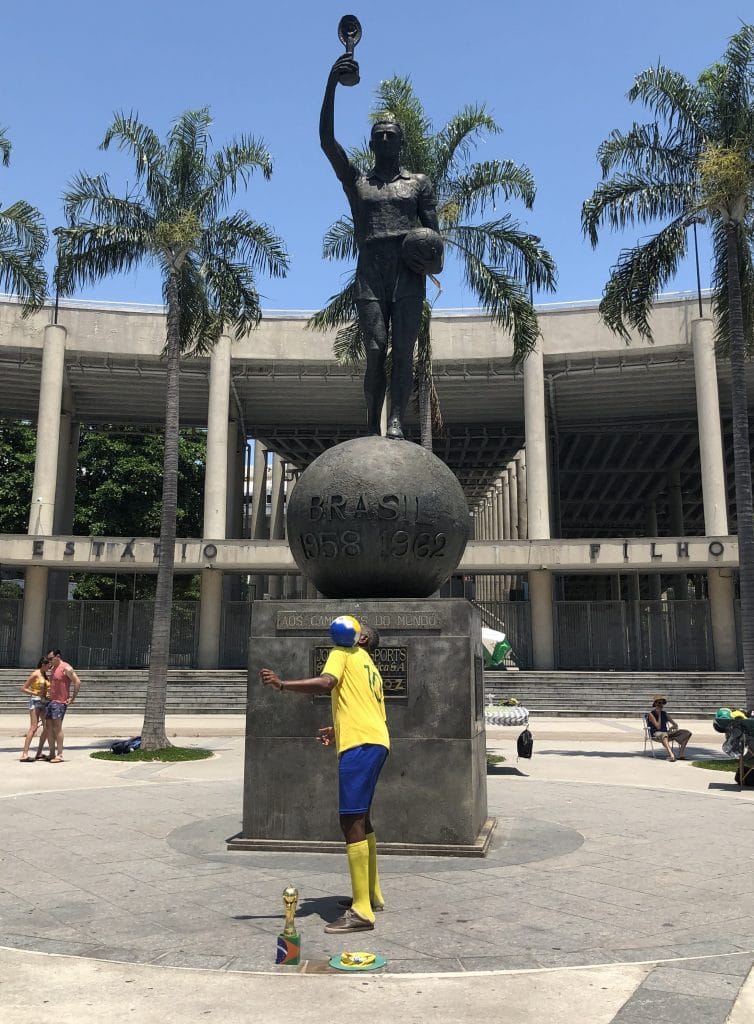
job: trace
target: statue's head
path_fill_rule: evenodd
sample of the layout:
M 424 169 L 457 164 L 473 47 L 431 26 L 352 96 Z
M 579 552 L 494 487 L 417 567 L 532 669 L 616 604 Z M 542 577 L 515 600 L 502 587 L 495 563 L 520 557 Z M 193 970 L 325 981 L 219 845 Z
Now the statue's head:
M 370 148 L 376 156 L 397 156 L 403 143 L 403 134 L 400 124 L 392 115 L 384 115 L 374 122 L 370 136 Z

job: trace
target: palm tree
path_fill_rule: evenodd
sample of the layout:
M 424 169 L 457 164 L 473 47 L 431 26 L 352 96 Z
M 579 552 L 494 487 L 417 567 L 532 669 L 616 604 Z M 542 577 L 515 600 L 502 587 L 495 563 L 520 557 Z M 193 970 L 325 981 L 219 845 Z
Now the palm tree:
M 626 134 L 615 129 L 597 150 L 604 178 L 582 208 L 584 231 L 595 246 L 601 224 L 619 230 L 629 225 L 665 223 L 654 235 L 621 253 L 605 288 L 599 311 L 607 325 L 628 342 L 631 328 L 651 341 L 649 316 L 656 294 L 669 282 L 687 251 L 687 228 L 700 222 L 710 227 L 713 243 L 713 300 L 718 348 L 729 355 L 731 366 L 735 485 L 739 548 L 742 634 L 747 701 L 754 706 L 754 523 L 745 367 L 746 349 L 751 346 L 754 321 L 754 268 L 752 260 L 752 202 L 754 195 L 754 27 L 746 24 L 731 38 L 721 61 L 711 66 L 694 82 L 662 65 L 639 74 L 627 96 L 643 103 L 656 119 L 646 124 L 635 123 Z
M 470 161 L 470 156 L 484 133 L 497 134 L 501 130 L 483 106 L 466 106 L 436 133 L 409 79 L 396 77 L 379 83 L 372 115 L 374 121 L 388 112 L 400 123 L 404 138 L 402 158 L 409 170 L 427 175 L 435 188 L 440 228 L 447 251 L 459 257 L 466 282 L 495 323 L 511 332 L 515 363 L 520 363 L 534 346 L 540 330 L 530 298 L 530 286 L 553 291 L 556 278 L 554 262 L 537 237 L 526 232 L 510 214 L 477 223 L 499 200 L 519 199 L 531 210 L 536 190 L 530 170 L 509 160 Z M 342 291 L 330 299 L 327 305 L 310 319 L 310 326 L 320 330 L 337 329 L 335 355 L 341 362 L 358 363 L 364 356 L 364 347 L 357 322 L 353 275 Z M 422 445 L 432 448 L 432 419 L 437 427 L 440 421 L 431 370 L 430 305 L 425 303 L 415 366 L 415 391 L 418 399 Z M 356 259 L 352 218 L 343 216 L 331 226 L 324 237 L 323 254 L 326 259 Z M 366 171 L 373 161 L 367 144 L 350 152 L 352 161 Z
M 63 291 L 133 267 L 145 260 L 155 263 L 162 274 L 167 323 L 165 351 L 166 365 L 165 447 L 159 553 L 147 696 L 141 744 L 146 750 L 168 746 L 164 727 L 176 525 L 179 424 L 179 365 L 182 352 L 207 352 L 228 327 L 241 335 L 258 324 L 261 314 L 254 273 L 261 271 L 284 277 L 289 260 L 280 240 L 267 227 L 240 210 L 221 217 L 242 182 L 245 186 L 255 168 L 268 180 L 272 171 L 271 157 L 263 143 L 245 135 L 209 155 L 211 117 L 206 109 L 185 112 L 177 119 L 164 142 L 135 115 L 117 114 L 100 148 L 106 149 L 114 142 L 134 157 L 136 187 L 119 198 L 111 192 L 106 175 L 78 174 L 63 197 L 68 227 L 60 229 L 60 275 Z
M 39 211 L 23 200 L 18 200 L 10 206 L 0 209 L 0 291 L 5 291 L 19 296 L 23 304 L 22 314 L 26 316 L 43 305 L 46 296 L 47 278 L 42 262 L 47 246 L 47 233 L 44 221 Z M 8 166 L 12 147 L 4 129 L 0 127 L 0 156 L 3 166 Z

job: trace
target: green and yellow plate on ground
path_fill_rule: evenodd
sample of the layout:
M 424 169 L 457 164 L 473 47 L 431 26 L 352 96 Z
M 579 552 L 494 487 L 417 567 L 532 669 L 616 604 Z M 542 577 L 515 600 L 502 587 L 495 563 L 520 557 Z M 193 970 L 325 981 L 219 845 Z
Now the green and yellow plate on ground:
M 379 969 L 386 965 L 386 959 L 378 954 L 359 952 L 345 952 L 341 954 L 337 954 L 330 958 L 329 965 L 334 969 L 348 972 L 371 971 Z

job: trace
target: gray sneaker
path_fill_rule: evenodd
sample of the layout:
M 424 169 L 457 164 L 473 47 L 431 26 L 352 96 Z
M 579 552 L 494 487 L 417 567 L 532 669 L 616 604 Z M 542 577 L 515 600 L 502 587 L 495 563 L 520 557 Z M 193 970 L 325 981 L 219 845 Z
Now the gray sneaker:
M 337 901 L 337 906 L 350 909 L 353 904 L 352 898 L 345 898 Z M 384 904 L 378 904 L 370 903 L 373 912 L 383 912 L 385 908 Z
M 364 918 L 356 912 L 351 909 L 347 909 L 343 915 L 331 924 L 326 925 L 324 931 L 327 933 L 347 933 L 361 931 L 374 930 L 374 923 Z

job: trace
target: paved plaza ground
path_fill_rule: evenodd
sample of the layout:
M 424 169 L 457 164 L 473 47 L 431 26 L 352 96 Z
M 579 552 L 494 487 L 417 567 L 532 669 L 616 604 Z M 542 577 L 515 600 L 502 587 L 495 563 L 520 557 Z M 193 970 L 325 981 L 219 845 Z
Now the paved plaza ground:
M 69 717 L 67 760 L 61 765 L 18 763 L 23 717 L 0 716 L 0 1003 L 2 1024 L 91 1021 L 127 1016 L 144 1021 L 332 1021 L 350 1011 L 372 1022 L 472 1020 L 594 1024 L 681 1020 L 688 1024 L 737 1024 L 754 1019 L 754 902 L 750 883 L 754 791 L 739 792 L 732 776 L 644 755 L 640 721 L 621 719 L 534 719 L 535 755 L 531 762 L 515 761 L 516 729 L 490 728 L 487 747 L 508 759 L 488 774 L 489 807 L 498 824 L 487 859 L 382 857 L 380 864 L 387 907 L 372 932 L 346 940 L 322 931 L 340 912 L 336 900 L 350 892 L 344 856 L 226 852 L 225 840 L 240 830 L 244 720 L 238 716 L 172 717 L 168 730 L 183 741 L 212 748 L 217 756 L 207 761 L 166 765 L 99 762 L 88 757 L 92 750 L 139 731 L 138 718 L 75 715 Z M 282 925 L 282 889 L 295 883 L 301 894 L 298 915 L 305 961 L 303 970 L 274 967 L 275 938 Z M 387 957 L 387 969 L 375 975 L 323 975 L 327 958 L 345 948 L 368 948 Z M 707 722 L 681 723 L 695 731 L 689 754 L 718 757 L 721 738 Z M 306 800 L 304 781 L 292 800 Z

